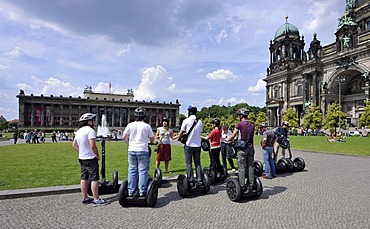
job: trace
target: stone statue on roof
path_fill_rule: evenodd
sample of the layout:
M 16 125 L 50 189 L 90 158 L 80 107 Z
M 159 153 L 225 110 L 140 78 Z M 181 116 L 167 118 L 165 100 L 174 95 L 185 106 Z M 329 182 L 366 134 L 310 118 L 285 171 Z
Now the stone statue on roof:
M 356 0 L 346 0 L 346 10 L 347 10 L 355 8 L 356 2 Z

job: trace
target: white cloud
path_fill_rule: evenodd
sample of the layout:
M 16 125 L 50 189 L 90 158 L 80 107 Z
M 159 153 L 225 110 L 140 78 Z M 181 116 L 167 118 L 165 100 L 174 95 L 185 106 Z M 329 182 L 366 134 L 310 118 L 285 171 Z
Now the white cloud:
M 17 58 L 21 57 L 22 53 L 21 55 L 21 51 L 20 47 L 15 47 L 14 49 L 5 53 L 5 55 L 11 58 Z
M 165 99 L 170 99 L 173 91 L 175 90 L 176 85 L 171 82 L 172 78 L 168 74 L 166 70 L 161 65 L 156 67 L 150 67 L 143 71 L 142 75 L 141 82 L 138 87 L 135 91 L 134 95 L 136 100 L 144 100 Z
M 131 47 L 131 45 L 126 45 L 126 47 L 123 47 L 119 48 L 118 52 L 116 53 L 116 57 L 117 56 L 119 57 L 125 55 L 123 54 L 127 54 L 130 53 Z
M 206 75 L 207 80 L 208 79 L 213 80 L 232 80 L 238 78 L 238 76 L 233 74 L 232 71 L 223 69 L 220 69 Z
M 0 70 L 6 70 L 10 67 L 8 65 L 0 65 Z
M 217 43 L 221 43 L 222 41 L 227 39 L 227 33 L 223 28 L 218 35 L 216 37 L 216 41 Z
M 76 97 L 80 95 L 81 95 L 82 89 L 76 88 L 72 86 L 70 82 L 64 82 L 58 79 L 52 77 L 44 81 L 44 85 L 42 89 L 41 94 L 45 94 L 43 95 L 50 94 L 56 95 L 71 96 Z
M 265 92 L 266 82 L 261 79 L 260 78 L 255 86 L 249 86 L 248 88 L 248 92 L 251 92 L 252 95 L 263 95 Z

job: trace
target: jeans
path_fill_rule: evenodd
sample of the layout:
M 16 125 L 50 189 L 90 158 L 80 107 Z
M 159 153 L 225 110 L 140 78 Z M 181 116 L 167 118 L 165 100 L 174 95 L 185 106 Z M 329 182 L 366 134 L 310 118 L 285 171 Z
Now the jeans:
M 273 152 L 274 154 L 273 147 L 271 146 L 264 146 L 266 147 L 262 148 L 262 152 L 265 168 L 265 172 L 267 177 L 271 178 L 272 176 L 276 176 L 275 165 L 273 158 Z
M 149 166 L 150 162 L 149 153 L 144 151 L 140 151 L 136 152 L 132 151 L 128 151 L 128 164 L 129 162 L 128 169 L 128 195 L 132 195 L 138 184 L 139 192 L 140 196 L 146 195 L 147 189 L 147 183 Z M 139 176 L 139 180 L 137 185 L 137 176 Z
M 235 168 L 232 156 L 232 150 L 230 145 L 229 144 L 221 143 L 221 151 L 222 159 L 222 163 L 227 169 L 227 164 L 226 157 L 232 169 L 236 169 Z
M 239 177 L 239 182 L 242 187 L 246 186 L 245 185 L 246 171 L 247 173 L 248 182 L 249 186 L 253 186 L 254 184 L 254 152 L 255 154 L 254 148 L 247 148 L 245 149 L 238 149 L 238 153 L 237 151 L 238 157 Z
M 281 148 L 281 157 L 284 158 L 285 156 L 285 149 L 281 147 L 280 147 L 278 142 L 275 142 L 274 145 L 274 151 L 273 151 L 275 156 L 274 157 L 274 161 L 277 162 L 279 148 Z
M 194 162 L 196 171 L 197 181 L 200 182 L 201 182 L 203 178 L 203 174 L 200 159 L 201 147 L 195 147 L 185 146 L 184 149 L 185 160 L 186 166 L 187 177 L 189 181 L 193 181 L 194 179 L 193 175 L 192 160 L 194 157 Z

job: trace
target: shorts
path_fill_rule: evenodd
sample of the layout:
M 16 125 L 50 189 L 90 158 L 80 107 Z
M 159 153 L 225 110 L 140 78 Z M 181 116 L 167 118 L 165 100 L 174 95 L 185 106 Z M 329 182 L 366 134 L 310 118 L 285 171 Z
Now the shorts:
M 99 166 L 98 161 L 95 157 L 94 159 L 87 159 L 85 160 L 79 159 L 79 162 L 81 166 L 81 180 L 99 181 Z

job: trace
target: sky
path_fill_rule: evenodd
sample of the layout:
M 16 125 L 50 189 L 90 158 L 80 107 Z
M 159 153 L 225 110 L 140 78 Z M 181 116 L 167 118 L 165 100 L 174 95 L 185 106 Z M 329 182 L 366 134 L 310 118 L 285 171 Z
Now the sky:
M 269 44 L 278 28 L 285 23 L 285 16 L 288 15 L 288 22 L 296 26 L 305 38 L 306 52 L 315 32 L 322 46 L 335 42 L 335 33 L 338 23 L 338 18 L 344 14 L 346 0 L 263 0 L 113 0 L 107 1 L 85 0 L 0 0 L 0 114 L 8 120 L 18 119 L 18 101 L 17 96 L 21 88 L 26 94 L 83 97 L 83 91 L 86 86 L 91 86 L 94 92 L 126 94 L 128 89 L 132 89 L 136 100 L 174 102 L 178 99 L 181 105 L 180 112 L 185 114 L 188 105 L 194 105 L 200 108 L 215 105 L 234 105 L 240 103 L 261 107 L 265 106 L 265 85 L 266 69 L 269 65 Z

